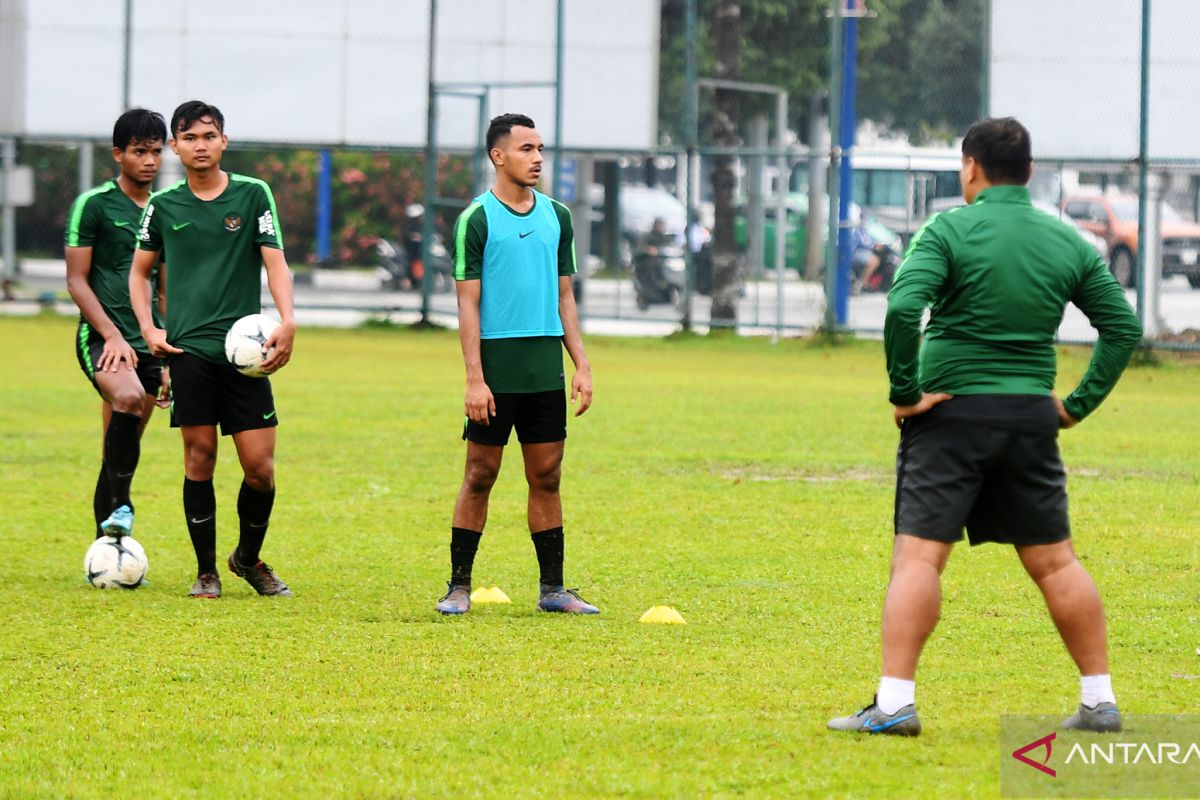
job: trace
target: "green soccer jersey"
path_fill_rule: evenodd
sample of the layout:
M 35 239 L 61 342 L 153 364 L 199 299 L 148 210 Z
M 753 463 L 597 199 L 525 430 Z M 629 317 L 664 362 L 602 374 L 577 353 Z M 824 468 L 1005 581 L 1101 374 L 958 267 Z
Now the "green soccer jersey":
M 1103 260 L 1070 226 L 1032 206 L 1027 187 L 1000 184 L 982 190 L 971 205 L 932 217 L 914 238 L 889 293 L 884 338 L 893 404 L 916 404 L 922 393 L 979 394 L 1052 394 L 1056 376 L 1055 337 L 1068 301 L 1075 304 L 1100 334 L 1089 366 L 1077 387 L 1063 400 L 1067 412 L 1078 421 L 1092 412 L 1112 390 L 1141 338 L 1140 324 Z M 920 321 L 926 307 L 931 311 L 921 344 Z
M 213 362 L 224 362 L 224 339 L 230 327 L 238 318 L 261 311 L 261 247 L 283 248 L 274 200 L 268 185 L 260 180 L 230 173 L 228 186 L 220 196 L 208 201 L 197 198 L 184 180 L 152 196 L 140 222 L 138 249 L 161 252 L 168 266 L 167 289 L 167 335 L 169 343 Z
M 564 380 L 561 323 L 558 313 L 558 280 L 577 272 L 570 211 L 564 205 L 536 191 L 532 208 L 523 213 L 512 210 L 489 191 L 478 197 L 457 219 L 452 246 L 456 280 L 481 280 L 481 331 L 480 352 L 485 381 L 494 393 L 528 393 L 562 389 Z
M 111 180 L 80 195 L 70 207 L 64 239 L 68 247 L 92 247 L 92 257 L 87 281 L 103 309 L 128 344 L 140 354 L 150 355 L 129 300 L 129 273 L 136 242 L 138 226 L 143 210 L 121 189 L 116 180 Z M 157 292 L 155 288 L 151 314 L 157 326 L 163 325 L 157 306 Z M 157 287 L 157 262 L 151 274 L 151 285 Z

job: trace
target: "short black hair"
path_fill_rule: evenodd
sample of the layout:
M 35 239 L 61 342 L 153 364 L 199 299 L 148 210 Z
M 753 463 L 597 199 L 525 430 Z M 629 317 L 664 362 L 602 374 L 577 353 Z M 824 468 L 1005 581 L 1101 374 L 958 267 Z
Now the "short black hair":
M 536 126 L 531 118 L 525 115 L 512 113 L 506 113 L 491 119 L 486 136 L 486 147 L 489 154 L 499 139 L 510 134 L 513 127 L 526 127 L 532 129 Z
M 191 100 L 183 103 L 176 108 L 171 119 L 171 135 L 175 136 L 180 132 L 189 128 L 197 121 L 205 117 L 210 117 L 219 131 L 224 132 L 224 116 L 217 107 L 198 100 Z
M 962 141 L 962 154 L 972 158 L 981 166 L 987 179 L 992 183 L 1005 184 L 1025 184 L 1029 181 L 1032 162 L 1030 133 L 1020 122 L 1012 117 L 982 119 L 971 126 Z
M 167 135 L 166 126 L 163 116 L 156 112 L 141 108 L 133 108 L 119 116 L 114 126 L 113 133 L 113 148 L 124 151 L 131 142 L 150 142 L 156 140 L 166 143 Z

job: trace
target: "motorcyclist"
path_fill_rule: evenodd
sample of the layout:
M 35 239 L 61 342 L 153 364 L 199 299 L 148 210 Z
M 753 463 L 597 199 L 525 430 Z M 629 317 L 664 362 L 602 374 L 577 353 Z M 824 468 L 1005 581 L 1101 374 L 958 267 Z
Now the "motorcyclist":
M 857 276 L 854 286 L 856 291 L 864 290 L 869 291 L 873 290 L 877 281 L 875 275 L 881 264 L 881 258 L 876 249 L 876 244 L 867 229 L 868 218 L 864 212 L 858 212 L 853 219 L 853 226 L 850 233 L 852 273 Z
M 656 217 L 650 229 L 643 236 L 639 245 L 638 256 L 635 260 L 635 268 L 639 270 L 641 279 L 648 286 L 665 287 L 665 277 L 662 270 L 661 258 L 663 249 L 673 243 L 674 239 L 666 230 L 665 221 L 660 217 Z
M 422 258 L 422 250 L 424 219 L 424 207 L 418 203 L 412 203 L 405 209 L 405 221 L 402 233 L 402 243 L 407 259 L 411 283 L 414 288 L 419 288 L 424 274 L 424 266 Z

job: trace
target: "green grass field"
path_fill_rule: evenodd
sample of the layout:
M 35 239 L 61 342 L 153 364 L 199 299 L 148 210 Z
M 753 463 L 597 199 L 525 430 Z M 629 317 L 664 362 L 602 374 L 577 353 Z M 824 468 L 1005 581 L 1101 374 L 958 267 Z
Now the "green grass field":
M 523 477 L 517 462 L 502 469 L 475 571 L 476 585 L 499 585 L 514 604 L 478 607 L 464 618 L 443 619 L 432 610 L 447 577 L 450 514 L 461 476 L 461 361 L 454 332 L 301 330 L 292 364 L 274 380 L 279 415 L 278 498 L 264 554 L 297 593 L 291 601 L 263 599 L 228 573 L 220 601 L 189 600 L 194 563 L 181 511 L 182 446 L 162 414 L 150 422 L 135 488 L 137 535 L 151 556 L 150 583 L 133 592 L 95 591 L 82 580 L 82 556 L 92 537 L 91 495 L 99 462 L 99 401 L 72 356 L 73 320 L 0 318 L 6 377 L 0 384 L 0 693 L 0 798 L 149 797 L 202 798 L 997 796 L 1000 713 L 1069 713 L 1078 701 L 1078 679 L 1035 590 L 1010 550 L 958 548 L 945 575 L 943 620 L 922 662 L 917 698 L 926 732 L 916 741 L 827 734 L 824 721 L 868 702 L 878 676 L 878 618 L 887 577 L 895 443 L 880 344 L 742 340 L 588 340 L 597 393 L 593 410 L 571 423 L 564 482 L 568 581 L 604 610 L 597 618 L 565 618 L 535 613 L 537 569 L 524 521 Z M 1194 712 L 1200 678 L 1197 626 L 1200 376 L 1191 364 L 1134 368 L 1099 412 L 1061 439 L 1071 476 L 1075 541 L 1108 603 L 1115 688 L 1126 714 Z M 220 557 L 236 542 L 235 500 L 240 474 L 231 442 L 223 439 L 217 478 Z M 639 614 L 657 603 L 678 608 L 687 626 L 638 625 Z M 1063 352 L 1062 385 L 1069 388 L 1086 366 L 1087 352 Z

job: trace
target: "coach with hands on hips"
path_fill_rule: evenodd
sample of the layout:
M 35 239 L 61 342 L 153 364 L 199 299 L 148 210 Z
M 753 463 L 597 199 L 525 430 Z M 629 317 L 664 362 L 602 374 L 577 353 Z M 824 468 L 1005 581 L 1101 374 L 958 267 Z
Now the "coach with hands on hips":
M 898 451 L 893 562 L 882 618 L 883 674 L 875 701 L 858 713 L 829 721 L 832 730 L 913 735 L 921 732 L 914 702 L 916 664 L 940 612 L 940 574 L 965 525 L 971 545 L 992 541 L 1014 545 L 1021 562 L 1042 593 L 1051 616 L 1082 677 L 1081 705 L 1063 727 L 1099 731 L 1120 730 L 1121 721 L 1109 677 L 1105 613 L 1097 588 L 1076 557 L 1070 541 L 1065 472 L 1057 446 L 1058 429 L 1072 427 L 1098 407 L 1117 382 L 1141 337 L 1140 325 L 1107 265 L 1071 227 L 1032 206 L 1027 186 L 1032 167 L 1030 134 L 1016 119 L 985 119 L 972 126 L 962 142 L 962 187 L 968 206 L 932 217 L 915 236 L 889 294 L 884 339 L 895 419 L 902 432 Z M 1053 394 L 1056 372 L 1055 337 L 1068 301 L 1083 311 L 1100 335 L 1091 362 L 1076 388 L 1062 401 Z M 922 344 L 921 320 L 926 307 L 931 311 Z

